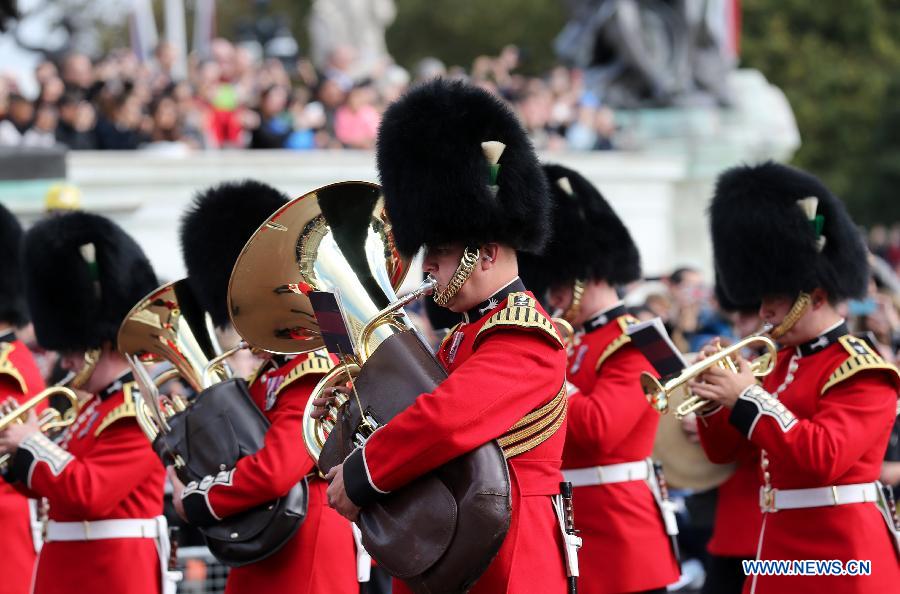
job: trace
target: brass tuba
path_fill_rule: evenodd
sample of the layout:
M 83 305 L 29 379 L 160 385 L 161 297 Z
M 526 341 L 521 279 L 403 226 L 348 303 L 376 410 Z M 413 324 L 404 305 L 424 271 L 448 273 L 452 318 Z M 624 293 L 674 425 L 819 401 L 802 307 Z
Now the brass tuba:
M 733 372 L 738 372 L 733 357 L 746 347 L 763 346 L 769 355 L 756 358 L 751 364 L 755 376 L 762 379 L 774 369 L 777 355 L 777 348 L 773 340 L 763 335 L 754 335 L 745 338 L 714 354 L 683 369 L 679 375 L 663 383 L 649 372 L 642 372 L 640 380 L 644 393 L 653 408 L 663 415 L 670 410 L 670 403 L 680 394 L 683 399 L 675 409 L 675 417 L 680 419 L 707 406 L 709 402 L 689 393 L 688 383 L 715 365 Z
M 303 420 L 303 442 L 312 458 L 316 461 L 333 423 L 340 400 L 325 419 L 317 420 L 311 417 L 312 401 L 327 388 L 352 383 L 366 359 L 385 338 L 398 331 L 410 330 L 413 326 L 397 303 L 396 291 L 406 277 L 410 262 L 395 250 L 378 185 L 365 182 L 340 182 L 323 187 L 290 202 L 273 214 L 248 241 L 235 264 L 229 284 L 229 310 L 236 332 L 248 342 L 273 353 L 294 354 L 320 349 L 326 345 L 312 303 L 316 292 L 332 292 L 340 302 L 340 312 L 330 312 L 335 316 L 340 316 L 349 332 L 350 344 L 347 352 L 334 353 L 342 362 L 320 380 L 308 401 Z M 377 317 L 379 323 L 368 324 Z M 426 292 L 423 287 L 416 297 Z
M 124 319 L 120 327 L 117 340 L 119 351 L 130 363 L 140 386 L 141 405 L 137 406 L 137 420 L 151 443 L 161 434 L 170 431 L 168 419 L 187 408 L 189 403 L 180 398 L 170 398 L 160 395 L 156 387 L 172 377 L 180 377 L 197 393 L 217 382 L 229 378 L 229 373 L 223 362 L 224 358 L 233 353 L 233 349 L 222 353 L 209 317 L 200 307 L 186 280 L 182 279 L 162 285 L 136 304 Z M 165 362 L 172 364 L 172 369 L 154 380 L 150 379 L 144 365 Z M 174 463 L 179 468 L 184 461 L 176 459 Z

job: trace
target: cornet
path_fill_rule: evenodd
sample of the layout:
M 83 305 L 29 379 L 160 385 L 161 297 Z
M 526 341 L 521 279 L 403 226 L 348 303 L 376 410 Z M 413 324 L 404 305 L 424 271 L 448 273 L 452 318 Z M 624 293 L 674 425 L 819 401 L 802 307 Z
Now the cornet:
M 35 395 L 20 405 L 16 406 L 11 402 L 0 405 L 0 411 L 3 415 L 0 419 L 0 432 L 15 424 L 24 423 L 30 413 L 40 404 L 54 395 L 61 395 L 69 401 L 70 406 L 65 412 L 61 412 L 55 408 L 49 407 L 40 413 L 38 421 L 42 433 L 67 427 L 74 422 L 79 408 L 79 399 L 77 395 L 72 389 L 61 386 L 52 386 Z M 0 458 L 0 470 L 4 469 L 10 458 L 11 454 L 3 454 Z
M 640 380 L 644 393 L 653 408 L 662 414 L 667 413 L 676 393 L 682 392 L 688 396 L 675 408 L 675 416 L 680 419 L 707 406 L 710 402 L 690 394 L 687 383 L 715 366 L 737 373 L 738 369 L 733 357 L 746 347 L 762 345 L 767 351 L 769 356 L 758 357 L 751 364 L 753 374 L 758 378 L 766 377 L 774 368 L 777 355 L 777 348 L 773 340 L 765 336 L 757 335 L 748 337 L 712 355 L 685 368 L 681 373 L 664 384 L 649 372 L 642 372 Z

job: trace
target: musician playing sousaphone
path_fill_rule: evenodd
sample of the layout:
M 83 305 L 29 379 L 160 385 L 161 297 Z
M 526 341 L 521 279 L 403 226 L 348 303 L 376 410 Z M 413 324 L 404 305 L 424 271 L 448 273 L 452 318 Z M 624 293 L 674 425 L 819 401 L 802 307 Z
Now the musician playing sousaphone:
M 747 361 L 738 357 L 738 373 L 712 366 L 690 385 L 693 393 L 714 406 L 698 426 L 706 449 L 735 455 L 748 441 L 761 450 L 760 473 L 763 485 L 759 501 L 764 516 L 756 555 L 763 560 L 807 560 L 870 561 L 871 575 L 861 575 L 851 567 L 843 575 L 756 575 L 747 577 L 742 591 L 761 594 L 825 592 L 843 594 L 894 591 L 900 581 L 899 545 L 889 503 L 877 480 L 896 413 L 900 375 L 864 341 L 850 334 L 838 307 L 842 301 L 866 294 L 868 275 L 866 252 L 860 233 L 841 203 L 818 179 L 802 171 L 770 162 L 761 165 L 736 167 L 721 175 L 709 210 L 716 268 L 723 293 L 737 303 L 760 302 L 760 318 L 774 327 L 770 334 L 781 344 L 774 370 L 758 385 Z
M 548 198 L 546 182 L 526 134 L 508 107 L 485 91 L 457 82 L 437 80 L 415 88 L 388 109 L 380 127 L 377 159 L 385 200 L 397 249 L 408 256 L 425 246 L 424 270 L 437 279 L 436 302 L 464 317 L 442 343 L 437 357 L 450 374 L 434 391 L 419 395 L 413 404 L 376 430 L 365 443 L 329 472 L 328 502 L 346 517 L 355 521 L 360 511 L 452 460 L 498 438 L 507 459 L 511 486 L 512 521 L 498 553 L 470 591 L 476 593 L 517 592 L 563 593 L 568 588 L 562 534 L 551 496 L 559 493 L 561 455 L 565 434 L 565 349 L 548 315 L 518 277 L 516 250 L 539 251 L 547 237 Z M 395 592 L 410 591 L 402 581 L 395 579 Z
M 535 288 L 576 330 L 569 350 L 568 379 L 577 389 L 570 396 L 563 464 L 565 479 L 573 483 L 579 530 L 584 541 L 579 588 L 581 593 L 664 592 L 666 585 L 677 581 L 680 573 L 674 550 L 675 520 L 650 459 L 660 415 L 648 405 L 640 383 L 640 375 L 653 369 L 646 357 L 631 343 L 626 328 L 637 320 L 628 315 L 616 289 L 641 278 L 640 254 L 625 225 L 591 182 L 573 170 L 557 165 L 544 165 L 554 202 L 552 238 L 541 256 L 521 256 L 521 275 L 527 285 Z
M 152 267 L 138 244 L 113 222 L 101 216 L 83 212 L 74 212 L 43 219 L 25 233 L 23 257 L 27 300 L 39 345 L 61 352 L 63 367 L 81 376 L 72 382 L 88 394 L 58 445 L 42 433 L 35 418 L 0 432 L 0 453 L 15 453 L 3 477 L 29 497 L 46 498 L 50 508 L 45 542 L 37 561 L 32 589 L 35 594 L 63 594 L 75 591 L 138 594 L 174 593 L 174 583 L 166 582 L 171 589 L 162 588 L 168 561 L 168 535 L 163 510 L 163 486 L 165 472 L 136 422 L 135 384 L 126 360 L 115 350 L 118 325 L 134 303 L 157 284 Z
M 173 472 L 170 477 L 175 487 L 176 508 L 192 525 L 207 526 L 288 494 L 297 482 L 307 477 L 309 492 L 305 518 L 296 533 L 275 552 L 258 561 L 232 568 L 227 579 L 225 592 L 231 594 L 291 591 L 336 594 L 354 594 L 360 590 L 354 570 L 357 564 L 351 525 L 326 505 L 326 483 L 316 475 L 314 462 L 303 447 L 298 445 L 303 413 L 312 388 L 333 365 L 332 359 L 318 351 L 292 357 L 274 356 L 265 361 L 249 381 L 249 394 L 270 423 L 263 446 L 253 454 L 242 458 L 231 468 L 184 487 Z M 190 287 L 216 327 L 225 328 L 230 325 L 227 300 L 228 285 L 233 266 L 248 239 L 267 218 L 287 203 L 287 197 L 271 186 L 252 180 L 220 184 L 200 192 L 183 218 L 179 234 Z

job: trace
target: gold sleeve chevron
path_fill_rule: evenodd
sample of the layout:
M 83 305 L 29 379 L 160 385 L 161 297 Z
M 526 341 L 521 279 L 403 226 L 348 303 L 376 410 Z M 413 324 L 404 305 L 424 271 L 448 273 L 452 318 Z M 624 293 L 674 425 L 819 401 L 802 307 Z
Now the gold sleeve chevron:
M 845 335 L 838 340 L 848 353 L 848 357 L 831 375 L 827 380 L 821 390 L 822 395 L 832 387 L 862 371 L 869 370 L 886 370 L 894 377 L 894 382 L 900 385 L 900 373 L 895 366 L 887 362 L 871 348 L 866 341 L 850 335 Z
M 3 342 L 0 345 L 0 375 L 6 375 L 12 378 L 19 386 L 22 394 L 28 394 L 28 388 L 24 378 L 16 367 L 9 359 L 9 354 L 16 348 L 11 343 Z
M 323 375 L 329 372 L 335 366 L 330 357 L 319 353 L 314 353 L 307 358 L 307 360 L 293 368 L 286 376 L 284 380 L 274 393 L 276 397 L 288 386 L 294 382 L 308 375 L 316 374 Z
M 604 350 L 601 354 L 596 364 L 595 371 L 599 371 L 600 368 L 607 359 L 624 346 L 632 341 L 626 331 L 627 327 L 637 322 L 635 318 L 626 315 L 621 317 L 617 320 L 622 332 L 620 336 L 616 337 Z
M 95 437 L 100 435 L 104 430 L 114 423 L 122 419 L 137 417 L 137 410 L 134 396 L 131 390 L 136 390 L 136 383 L 130 382 L 123 387 L 124 395 L 124 402 L 107 413 L 105 417 L 102 419 L 94 433 Z
M 564 348 L 563 342 L 551 320 L 536 307 L 536 300 L 523 292 L 515 292 L 508 296 L 506 306 L 491 316 L 485 324 L 481 327 L 476 335 L 474 342 L 475 348 L 484 336 L 493 331 L 501 329 L 512 329 L 516 328 L 539 332 L 547 337 L 560 348 Z

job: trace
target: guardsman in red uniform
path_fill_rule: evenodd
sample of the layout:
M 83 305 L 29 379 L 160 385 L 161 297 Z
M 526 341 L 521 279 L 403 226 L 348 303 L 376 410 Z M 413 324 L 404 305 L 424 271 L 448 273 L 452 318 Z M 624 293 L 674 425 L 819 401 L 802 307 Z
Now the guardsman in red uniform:
M 640 385 L 640 372 L 653 370 L 646 358 L 631 344 L 625 329 L 633 322 L 615 289 L 641 277 L 639 253 L 626 227 L 594 186 L 578 173 L 559 165 L 544 165 L 554 200 L 553 236 L 545 252 L 537 257 L 522 256 L 522 277 L 535 291 L 548 289 L 549 301 L 576 330 L 569 352 L 568 381 L 576 387 L 570 393 L 563 464 L 565 479 L 573 483 L 577 526 L 584 541 L 578 592 L 593 594 L 632 592 L 664 592 L 667 584 L 677 581 L 680 572 L 664 517 L 668 517 L 672 537 L 676 532 L 673 512 L 666 506 L 650 459 L 660 415 L 649 406 Z
M 42 347 L 60 351 L 64 368 L 80 373 L 79 384 L 85 392 L 76 421 L 65 431 L 59 445 L 41 434 L 34 419 L 0 433 L 0 452 L 15 452 L 4 478 L 30 497 L 45 498 L 50 506 L 46 540 L 38 558 L 32 590 L 37 594 L 59 594 L 76 592 L 111 592 L 131 594 L 159 594 L 167 558 L 168 534 L 162 513 L 164 471 L 135 420 L 134 384 L 126 361 L 116 351 L 115 339 L 120 322 L 131 306 L 158 284 L 149 262 L 134 240 L 108 219 L 81 211 L 50 217 L 36 224 L 25 234 L 24 265 L 26 295 L 38 342 Z
M 434 392 L 420 395 L 415 403 L 374 433 L 366 443 L 330 472 L 329 502 L 345 516 L 354 520 L 361 508 L 464 453 L 499 438 L 506 454 L 512 486 L 511 526 L 497 556 L 471 590 L 475 593 L 564 593 L 567 587 L 562 535 L 551 497 L 559 492 L 561 455 L 565 434 L 565 350 L 546 312 L 518 278 L 516 250 L 532 251 L 544 246 L 549 203 L 546 181 L 524 131 L 508 107 L 489 93 L 462 83 L 437 80 L 418 86 L 388 108 L 380 127 L 377 158 L 387 210 L 399 252 L 412 255 L 425 245 L 424 270 L 438 279 L 437 303 L 465 316 L 441 346 L 438 356 L 450 375 Z M 531 440 L 523 436 L 516 425 L 531 412 L 537 420 Z M 395 581 L 394 592 L 408 591 L 402 582 Z
M 758 594 L 817 593 L 855 594 L 896 591 L 900 582 L 900 552 L 895 526 L 884 505 L 885 498 L 877 481 L 897 408 L 898 372 L 864 342 L 850 335 L 836 305 L 846 299 L 865 295 L 868 280 L 867 253 L 857 229 L 840 202 L 812 175 L 772 162 L 729 170 L 720 176 L 710 210 L 715 261 L 723 291 L 736 302 L 761 302 L 760 317 L 775 327 L 770 334 L 780 342 L 775 369 L 758 385 L 746 360 L 739 359 L 739 374 L 713 368 L 690 385 L 696 395 L 722 406 L 706 417 L 705 441 L 724 451 L 735 451 L 748 441 L 761 450 L 760 470 L 763 486 L 760 496 L 763 519 L 756 556 L 762 560 L 835 560 L 844 564 L 818 568 L 829 571 L 847 570 L 847 575 L 753 575 L 744 582 L 744 591 Z M 852 560 L 870 561 L 871 575 L 860 575 Z M 795 563 L 794 574 L 805 568 Z
M 698 429 L 701 443 L 709 460 L 718 464 L 735 463 L 735 472 L 717 488 L 716 508 L 712 535 L 706 548 L 709 554 L 706 565 L 706 576 L 701 594 L 740 594 L 745 580 L 742 561 L 755 558 L 762 521 L 758 494 L 761 483 L 759 473 L 760 452 L 758 447 L 744 439 L 735 450 L 718 448 L 710 431 Z M 758 306 L 738 305 L 726 297 L 717 282 L 716 297 L 722 310 L 736 312 L 742 316 L 751 316 L 758 321 Z M 697 426 L 703 426 L 705 422 L 703 411 L 697 413 Z
M 28 320 L 20 262 L 22 231 L 17 218 L 0 203 L 0 240 L 2 252 L 0 259 L 0 403 L 12 399 L 20 403 L 44 389 L 44 381 L 29 349 L 16 338 L 15 329 L 26 324 Z M 0 582 L 0 594 L 28 594 L 34 565 L 40 545 L 40 533 L 37 529 L 36 502 L 25 497 L 5 482 L 0 482 L 0 531 L 3 535 L 5 544 L 4 577 Z
M 249 385 L 255 403 L 271 423 L 263 447 L 254 454 L 241 459 L 224 480 L 211 480 L 207 489 L 192 489 L 179 501 L 178 496 L 181 486 L 176 477 L 176 502 L 188 522 L 197 525 L 206 525 L 286 495 L 305 475 L 308 479 L 309 493 L 307 514 L 297 533 L 278 551 L 262 561 L 231 569 L 225 591 L 230 594 L 249 594 L 290 592 L 316 594 L 355 594 L 359 591 L 353 533 L 349 522 L 327 506 L 325 494 L 327 483 L 319 478 L 313 461 L 302 444 L 302 416 L 309 397 L 317 382 L 333 365 L 331 358 L 314 353 L 286 359 L 277 356 L 266 362 Z M 260 224 L 287 202 L 287 197 L 268 185 L 251 180 L 214 186 L 200 194 L 182 221 L 181 242 L 190 285 L 215 325 L 221 328 L 230 324 L 227 308 L 228 283 L 233 266 L 243 246 Z

